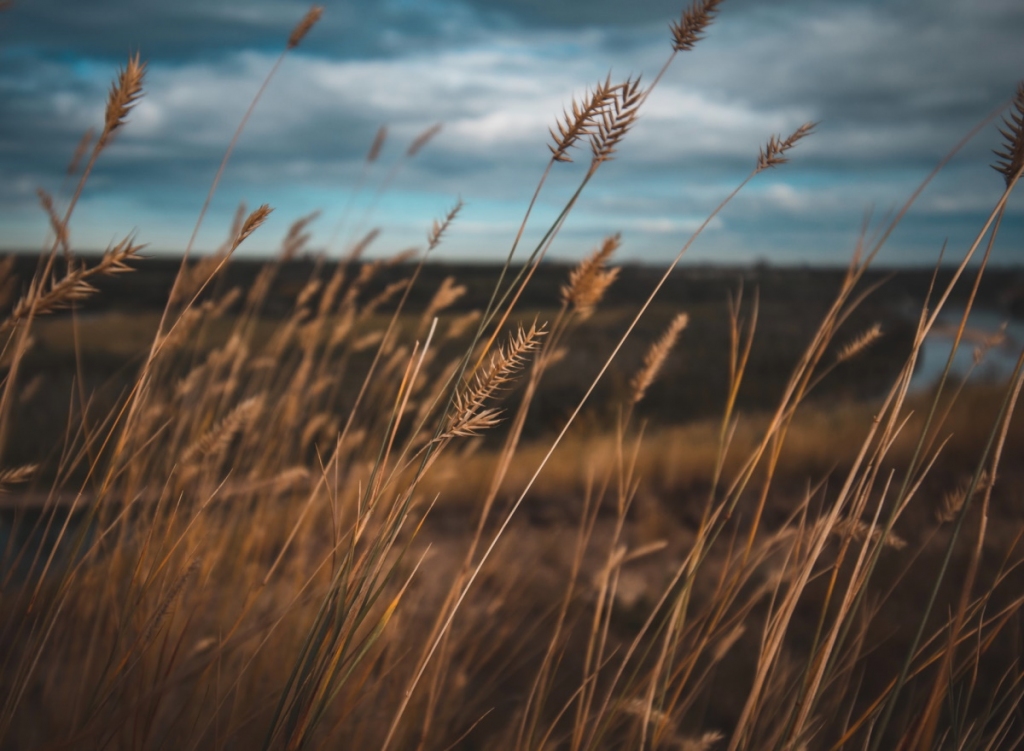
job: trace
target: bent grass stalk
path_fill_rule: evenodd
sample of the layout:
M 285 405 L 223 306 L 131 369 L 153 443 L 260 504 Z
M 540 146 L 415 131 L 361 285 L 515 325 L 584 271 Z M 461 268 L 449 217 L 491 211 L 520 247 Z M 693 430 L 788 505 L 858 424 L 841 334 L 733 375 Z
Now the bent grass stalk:
M 554 440 L 535 471 L 514 503 L 467 581 L 446 620 L 441 632 L 434 641 L 406 694 L 384 746 L 385 750 L 397 727 L 397 723 L 429 661 L 444 635 L 450 627 L 458 610 L 493 550 L 536 480 L 593 392 L 599 382 L 649 306 L 683 256 L 703 231 L 728 204 L 762 169 L 760 163 L 708 216 L 686 242 L 666 270 L 635 316 L 579 402 Z

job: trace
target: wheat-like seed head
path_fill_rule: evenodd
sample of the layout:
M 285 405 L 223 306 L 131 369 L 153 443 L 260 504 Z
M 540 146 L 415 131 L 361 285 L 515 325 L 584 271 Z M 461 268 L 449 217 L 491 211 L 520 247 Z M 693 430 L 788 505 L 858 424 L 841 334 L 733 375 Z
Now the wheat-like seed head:
M 309 10 L 294 28 L 288 40 L 287 45 L 287 49 L 293 49 L 298 46 L 312 28 L 320 19 L 324 10 L 323 6 L 314 5 Z
M 415 138 L 407 149 L 406 156 L 409 158 L 413 157 L 435 137 L 442 130 L 442 123 L 436 123 L 428 128 Z
M 757 172 L 786 163 L 789 159 L 785 155 L 796 143 L 811 133 L 816 126 L 816 123 L 809 122 L 802 125 L 788 137 L 784 139 L 773 135 L 769 140 L 765 148 L 761 150 L 756 168 Z
M 323 286 L 323 282 L 318 278 L 314 277 L 309 280 L 303 287 L 296 298 L 294 306 L 296 310 L 301 310 L 307 307 L 310 302 Z
M 381 152 L 387 136 L 388 130 L 386 125 L 381 125 L 377 132 L 366 157 L 366 162 L 372 164 L 377 160 Z
M 339 263 L 325 286 L 323 295 L 321 295 L 318 307 L 318 315 L 321 317 L 326 316 L 333 308 L 341 288 L 346 278 L 344 265 Z
M 138 258 L 138 253 L 146 246 L 134 244 L 131 235 L 117 244 L 108 248 L 97 265 L 87 271 L 88 276 L 119 274 L 134 270 L 127 262 Z
M 132 270 L 127 261 L 134 259 L 145 246 L 132 243 L 133 238 L 129 236 L 115 246 L 109 247 L 97 265 L 90 267 L 70 262 L 66 274 L 62 277 L 37 278 L 31 282 L 28 289 L 16 303 L 7 319 L 0 323 L 0 332 L 6 331 L 32 315 L 46 314 L 68 307 L 72 302 L 86 299 L 98 290 L 89 282 L 94 277 L 121 273 Z
M 266 221 L 273 209 L 267 204 L 263 204 L 255 210 L 251 212 L 244 222 L 233 245 L 232 250 L 236 249 L 257 229 Z
M 372 331 L 360 337 L 354 341 L 351 347 L 353 352 L 359 352 L 364 351 L 379 344 L 383 339 L 384 332 L 380 331 Z
M 673 37 L 673 49 L 677 51 L 687 51 L 693 49 L 696 43 L 702 39 L 704 31 L 712 23 L 722 0 L 698 0 L 684 11 L 679 21 L 670 25 Z
M 0 471 L 0 493 L 6 493 L 8 490 L 8 486 L 28 482 L 37 471 L 39 465 L 33 464 L 29 464 Z
M 674 347 L 680 333 L 688 323 L 688 316 L 685 312 L 675 316 L 664 333 L 650 348 L 644 359 L 644 364 L 640 371 L 635 375 L 631 383 L 632 391 L 631 402 L 635 404 L 642 400 L 647 390 L 656 377 L 663 366 L 668 355 Z
M 939 523 L 949 523 L 956 519 L 967 500 L 970 487 L 970 481 L 965 481 L 952 491 L 947 492 L 943 498 L 942 506 L 936 513 L 936 518 Z M 983 470 L 975 489 L 974 494 L 984 491 L 990 483 L 989 476 L 987 470 Z
M 618 145 L 635 123 L 639 113 L 639 108 L 646 95 L 646 90 L 640 88 L 640 78 L 629 79 L 617 88 L 610 100 L 595 119 L 595 127 L 590 136 L 593 169 L 602 163 L 611 159 Z
M 136 53 L 119 72 L 117 80 L 111 87 L 106 108 L 104 127 L 99 139 L 98 147 L 102 148 L 107 143 L 114 132 L 125 124 L 128 114 L 142 95 L 142 84 L 147 64 L 140 62 L 140 55 Z
M 194 459 L 202 461 L 207 457 L 219 458 L 227 449 L 237 434 L 256 417 L 262 408 L 264 400 L 263 394 L 246 399 L 238 404 L 219 422 L 204 433 L 186 449 L 182 455 L 182 462 L 187 463 Z
M 381 230 L 377 228 L 372 229 L 351 247 L 348 252 L 348 258 L 349 262 L 354 262 L 358 261 L 367 248 L 373 243 L 380 234 Z
M 300 441 L 300 445 L 304 451 L 312 446 L 317 437 L 324 433 L 324 429 L 330 424 L 333 418 L 332 414 L 328 412 L 321 412 L 314 415 L 307 421 L 302 433 Z
M 290 261 L 304 251 L 312 235 L 305 231 L 307 227 L 320 216 L 321 212 L 316 210 L 294 221 L 290 226 L 281 246 L 280 257 L 283 262 Z
M 571 112 L 564 109 L 562 118 L 556 121 L 557 134 L 554 129 L 549 129 L 554 143 L 548 146 L 554 161 L 571 162 L 568 151 L 581 137 L 591 134 L 594 130 L 596 121 L 600 114 L 611 101 L 617 87 L 612 85 L 609 75 L 604 82 L 599 82 L 594 89 L 585 96 L 582 104 L 574 99 L 571 106 Z
M 561 287 L 562 301 L 573 308 L 581 320 L 589 318 L 611 284 L 615 281 L 619 272 L 618 268 L 607 269 L 607 261 L 620 245 L 621 236 L 617 233 L 606 238 L 598 249 L 581 261 L 570 273 L 568 284 Z
M 380 293 L 368 301 L 362 311 L 360 311 L 360 316 L 365 319 L 370 316 L 382 305 L 386 304 L 395 296 L 406 288 L 409 283 L 409 279 L 400 279 L 387 285 Z
M 419 248 L 412 246 L 396 253 L 384 259 L 384 265 L 387 267 L 393 267 L 398 266 L 411 260 L 418 256 L 419 252 Z
M 458 300 L 466 293 L 467 289 L 464 285 L 455 284 L 455 277 L 449 275 L 441 283 L 431 301 L 428 305 L 422 317 L 423 321 L 429 321 L 441 311 L 455 303 Z
M 435 219 L 432 224 L 432 228 L 428 234 L 428 245 L 427 252 L 434 250 L 440 243 L 442 237 L 464 205 L 460 197 L 457 202 L 441 221 Z
M 1017 91 L 1008 114 L 1003 120 L 1005 128 L 999 131 L 1005 139 L 1002 150 L 993 151 L 998 160 L 992 167 L 1003 176 L 1008 187 L 1013 180 L 1024 168 L 1024 82 L 1018 84 Z
M 725 738 L 724 734 L 718 731 L 709 731 L 704 733 L 699 737 L 690 737 L 674 738 L 675 747 L 680 751 L 710 751 L 717 744 Z
M 212 307 L 210 311 L 211 318 L 218 318 L 222 317 L 241 299 L 242 295 L 241 288 L 234 286 L 216 302 Z
M 624 700 L 618 705 L 618 709 L 625 714 L 647 720 L 659 735 L 667 731 L 674 734 L 676 724 L 672 717 L 667 713 L 650 705 L 649 702 L 633 698 Z
M 445 334 L 445 339 L 458 339 L 468 332 L 471 326 L 477 322 L 482 316 L 481 311 L 477 310 L 473 310 L 452 319 Z
M 521 370 L 529 354 L 538 348 L 541 339 L 547 331 L 533 323 L 527 332 L 521 326 L 517 333 L 511 336 L 508 344 L 493 354 L 487 366 L 476 374 L 475 378 L 455 395 L 454 410 L 445 433 L 446 437 L 474 435 L 498 422 L 500 410 L 485 407 L 486 402 L 509 383 L 517 372 Z
M 839 351 L 836 357 L 837 364 L 843 362 L 852 358 L 870 346 L 882 336 L 882 329 L 880 323 L 875 324 L 842 347 Z
M 873 528 L 859 519 L 845 518 L 837 521 L 830 531 L 841 537 L 849 537 L 855 541 L 862 542 L 870 538 L 871 542 L 877 543 L 881 538 L 883 530 L 877 527 Z M 885 537 L 882 544 L 893 549 L 898 550 L 905 548 L 908 543 L 902 538 L 890 531 Z

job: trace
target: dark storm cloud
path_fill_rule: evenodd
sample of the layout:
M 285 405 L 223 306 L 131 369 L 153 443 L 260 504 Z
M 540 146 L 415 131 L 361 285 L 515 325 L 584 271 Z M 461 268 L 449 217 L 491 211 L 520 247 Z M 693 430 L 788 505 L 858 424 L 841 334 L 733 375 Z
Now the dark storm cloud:
M 867 204 L 887 208 L 902 199 L 959 138 L 1009 95 L 1024 71 L 1024 4 L 1011 0 L 906 2 L 847 0 L 838 2 L 729 0 L 699 48 L 677 59 L 614 161 L 601 170 L 565 231 L 566 239 L 621 229 L 654 255 L 669 253 L 750 167 L 767 135 L 787 132 L 808 119 L 822 124 L 786 169 L 758 179 L 712 229 L 708 245 L 744 259 L 783 250 L 797 256 L 827 244 L 833 254 L 847 251 Z M 238 146 L 214 208 L 213 221 L 225 224 L 237 198 L 279 205 L 273 221 L 344 202 L 377 126 L 386 122 L 392 132 L 369 192 L 418 132 L 435 120 L 446 127 L 416 162 L 403 168 L 393 196 L 381 202 L 382 220 L 409 240 L 457 195 L 465 196 L 462 253 L 492 243 L 496 228 L 513 228 L 546 159 L 547 130 L 570 97 L 606 74 L 655 73 L 669 53 L 667 24 L 681 11 L 677 0 L 656 0 L 630 5 L 610 1 L 458 0 L 327 1 L 323 20 L 279 71 Z M 128 50 L 139 49 L 150 64 L 145 97 L 97 169 L 76 227 L 82 241 L 107 242 L 109 220 L 127 214 L 162 247 L 175 247 L 187 230 L 233 130 L 307 4 L 277 0 L 160 3 L 124 0 L 75 3 L 25 0 L 0 17 L 0 210 L 8 247 L 38 233 L 35 187 L 57 191 L 67 159 L 83 130 L 101 121 L 106 87 Z M 903 244 L 905 253 L 934 246 L 937 231 L 964 235 L 982 219 L 999 187 L 998 177 L 984 166 L 999 138 L 989 127 L 922 199 L 918 215 L 940 217 Z M 571 167 L 559 170 L 542 202 L 555 206 L 576 180 Z M 1011 206 L 1005 236 L 1020 246 L 1019 202 Z

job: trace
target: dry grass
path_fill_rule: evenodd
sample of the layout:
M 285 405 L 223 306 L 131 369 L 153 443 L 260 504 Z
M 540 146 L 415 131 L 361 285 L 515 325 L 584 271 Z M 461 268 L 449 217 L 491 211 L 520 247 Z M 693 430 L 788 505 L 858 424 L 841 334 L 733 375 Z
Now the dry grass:
M 856 357 L 881 334 L 875 327 L 838 347 L 837 337 L 865 294 L 864 273 L 884 243 L 858 249 L 827 312 L 771 412 L 745 416 L 736 410 L 758 321 L 758 302 L 730 301 L 728 389 L 720 421 L 647 431 L 633 415 L 687 321 L 681 310 L 639 367 L 613 432 L 592 436 L 577 423 L 587 402 L 692 241 L 751 179 L 783 164 L 812 125 L 766 141 L 749 174 L 685 244 L 635 315 L 554 439 L 524 444 L 522 431 L 541 382 L 574 345 L 574 335 L 616 280 L 614 235 L 568 275 L 553 319 L 518 325 L 517 302 L 588 182 L 626 136 L 671 61 L 703 37 L 720 3 L 704 0 L 673 25 L 669 59 L 651 84 L 600 82 L 555 125 L 551 155 L 487 306 L 441 327 L 437 316 L 464 292 L 446 279 L 422 313 L 405 310 L 425 259 L 456 220 L 460 204 L 434 225 L 409 277 L 368 296 L 370 282 L 392 261 L 339 264 L 325 279 L 318 265 L 280 324 L 268 328 L 263 312 L 284 260 L 304 251 L 311 216 L 299 220 L 250 289 L 225 291 L 215 282 L 271 209 L 240 210 L 224 246 L 207 258 L 185 260 L 129 388 L 105 409 L 80 385 L 72 391 L 72 419 L 50 458 L 38 508 L 12 515 L 0 559 L 0 744 L 13 748 L 381 748 L 594 749 L 1015 748 L 1024 728 L 1019 711 L 1024 685 L 1020 651 L 1020 469 L 1002 458 L 1021 455 L 1024 437 L 1013 417 L 1024 375 L 1020 364 L 1004 388 L 973 389 L 946 379 L 926 396 L 908 392 L 915 361 L 953 285 L 973 273 L 976 292 L 1007 199 L 1022 174 L 1020 113 L 1011 114 L 999 159 L 1007 188 L 946 288 L 936 289 L 896 382 L 875 403 L 817 407 L 807 400 L 836 364 Z M 43 199 L 55 237 L 1 328 L 7 365 L 0 405 L 0 435 L 12 442 L 11 406 L 25 388 L 18 371 L 45 316 L 95 294 L 91 279 L 131 269 L 139 247 L 127 239 L 89 268 L 75 260 L 67 232 L 78 197 L 95 163 L 142 94 L 143 64 L 135 56 L 114 82 L 101 135 L 84 139 L 74 162 L 88 159 L 70 199 Z M 582 138 L 591 144 L 591 163 L 572 196 L 513 278 L 507 273 L 547 176 Z M 0 470 L 3 490 L 42 475 L 33 466 Z M 321 15 L 315 6 L 291 33 L 285 52 L 299 44 Z M 357 261 L 376 233 L 348 242 L 347 258 Z M 438 131 L 433 125 L 407 147 L 412 159 Z M 71 338 L 101 335 L 74 317 Z M 500 415 L 502 397 L 520 388 L 515 409 Z M 501 415 L 504 432 L 482 449 L 478 434 L 494 433 Z M 381 129 L 365 161 L 372 166 L 385 140 Z M 227 150 L 208 203 L 251 108 Z M 981 265 L 967 265 L 989 235 Z

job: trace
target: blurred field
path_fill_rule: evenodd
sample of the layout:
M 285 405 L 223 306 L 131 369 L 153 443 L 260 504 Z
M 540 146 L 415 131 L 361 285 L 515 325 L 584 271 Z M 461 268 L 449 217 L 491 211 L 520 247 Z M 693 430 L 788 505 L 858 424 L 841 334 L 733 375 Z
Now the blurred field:
M 839 285 L 842 272 L 825 269 L 762 268 L 689 268 L 675 273 L 661 299 L 648 312 L 598 388 L 583 420 L 591 430 L 606 431 L 615 424 L 615 412 L 646 349 L 676 312 L 685 311 L 690 320 L 679 347 L 669 357 L 659 378 L 638 408 L 637 416 L 658 426 L 717 417 L 725 401 L 728 364 L 728 299 L 738 294 L 759 298 L 759 321 L 749 366 L 752 374 L 738 404 L 748 412 L 763 412 L 776 404 L 794 363 L 812 336 Z M 129 386 L 151 343 L 179 264 L 175 260 L 156 258 L 141 262 L 138 273 L 106 281 L 77 315 L 77 356 L 71 316 L 66 313 L 40 320 L 34 328 L 35 346 L 25 355 L 22 373 L 29 385 L 15 412 L 24 440 L 12 447 L 12 462 L 35 462 L 67 427 L 72 384 L 79 375 L 101 411 Z M 877 323 L 884 334 L 868 351 L 831 374 L 812 397 L 823 404 L 863 401 L 880 395 L 896 376 L 912 343 L 915 316 L 924 303 L 931 272 L 903 269 L 872 273 L 865 283 L 881 285 L 846 324 L 843 336 L 851 338 Z M 536 439 L 559 428 L 614 345 L 659 273 L 655 268 L 625 267 L 601 308 L 574 330 L 575 345 L 541 383 L 525 427 L 525 435 Z M 426 266 L 407 304 L 414 309 L 426 308 L 435 288 L 447 278 L 466 291 L 440 314 L 440 327 L 485 306 L 498 273 L 496 267 L 437 264 Z M 332 275 L 332 268 L 296 260 L 282 268 L 263 315 L 255 324 L 254 339 L 267 342 L 284 322 L 303 286 L 316 274 Z M 535 276 L 514 317 L 520 324 L 553 319 L 570 266 L 546 263 Z M 986 279 L 982 294 L 998 316 L 1013 316 L 1024 300 L 1024 271 L 998 270 Z M 200 338 L 187 344 L 197 357 L 226 343 L 237 322 L 237 311 L 231 311 L 206 325 Z M 351 356 L 339 384 L 339 405 L 354 399 L 373 354 L 369 349 Z M 411 266 L 380 267 L 360 297 L 365 304 L 412 271 Z M 223 290 L 248 288 L 262 267 L 257 262 L 235 261 L 219 282 Z M 370 334 L 386 326 L 391 310 L 385 304 L 357 324 L 356 334 Z M 396 324 L 410 335 L 419 323 L 419 315 L 405 315 Z M 468 344 L 471 331 L 444 345 L 448 356 Z M 16 267 L 30 275 L 33 258 L 20 257 Z M 963 289 L 949 301 L 952 308 L 963 305 Z M 501 425 L 487 437 L 493 443 L 502 432 Z M 506 397 L 513 406 L 518 399 L 514 392 Z M 358 278 L 360 272 L 353 268 L 348 278 Z
M 583 414 L 537 478 L 481 575 L 483 579 L 454 628 L 442 676 L 446 698 L 435 708 L 438 738 L 473 728 L 464 747 L 494 747 L 532 690 L 531 673 L 545 670 L 545 632 L 557 627 L 561 676 L 547 687 L 552 708 L 572 699 L 576 673 L 587 670 L 587 611 L 596 606 L 607 620 L 600 633 L 608 655 L 626 649 L 696 545 L 717 475 L 736 478 L 771 427 L 771 412 L 838 285 L 835 271 L 705 269 L 679 272 L 675 299 L 652 308 Z M 885 335 L 828 375 L 795 416 L 770 475 L 762 465 L 735 500 L 730 536 L 708 547 L 690 606 L 710 615 L 721 592 L 713 582 L 738 564 L 734 548 L 759 518 L 758 555 L 740 568 L 747 604 L 726 636 L 730 653 L 712 659 L 699 708 L 674 730 L 683 737 L 735 725 L 743 707 L 727 688 L 756 666 L 757 636 L 769 621 L 765 601 L 797 518 L 823 513 L 827 487 L 854 470 L 860 447 L 913 342 L 912 311 L 921 304 L 922 271 L 892 273 L 835 338 L 842 344 L 877 322 Z M 25 387 L 11 414 L 10 462 L 40 462 L 31 484 L 9 489 L 2 501 L 5 576 L 9 585 L 28 576 L 25 552 L 55 550 L 56 529 L 73 504 L 72 532 L 97 529 L 89 508 L 104 498 L 111 524 L 127 501 L 134 510 L 121 547 L 164 514 L 167 489 L 145 483 L 107 490 L 90 477 L 90 463 L 68 467 L 67 425 L 97 423 L 122 403 L 147 355 L 161 316 L 156 306 L 125 296 L 115 285 L 101 305 L 40 319 L 21 364 Z M 393 483 L 416 486 L 414 508 L 435 499 L 402 560 L 418 560 L 432 573 L 411 590 L 365 680 L 392 659 L 409 659 L 398 645 L 429 630 L 473 538 L 494 535 L 627 323 L 652 272 L 639 268 L 624 271 L 626 285 L 572 331 L 573 344 L 531 394 L 514 460 L 494 486 L 513 416 L 524 407 L 522 386 L 501 394 L 506 419 L 437 461 L 419 479 L 409 466 Z M 871 629 L 862 636 L 879 643 L 859 661 L 858 685 L 865 696 L 886 690 L 884 677 L 910 646 L 914 626 L 949 532 L 938 518 L 950 495 L 970 479 L 1001 399 L 1001 386 L 979 382 L 960 392 L 934 437 L 948 441 L 890 535 L 901 544 L 880 558 L 881 588 L 873 588 Z M 290 548 L 297 572 L 332 548 L 325 528 L 300 525 L 309 502 L 325 492 L 339 511 L 369 479 L 358 447 L 350 446 L 346 483 L 317 481 L 316 463 L 331 453 L 336 435 L 328 428 L 309 435 L 307 416 L 292 429 L 293 446 L 269 464 L 238 474 L 219 462 L 186 483 L 211 500 L 196 507 L 223 554 L 239 545 L 255 566 L 268 566 L 287 549 L 286 529 L 306 530 Z M 276 355 L 275 363 L 302 363 L 302 337 L 289 328 L 319 307 L 319 298 L 281 284 L 269 311 L 254 319 L 241 308 L 221 310 L 178 344 L 176 359 L 183 375 L 230 352 L 242 330 L 256 349 L 245 356 L 256 364 L 281 335 L 298 337 Z M 986 554 L 978 585 L 991 588 L 987 607 L 1002 609 L 1014 601 L 998 584 L 1006 562 L 1019 556 L 1024 475 L 1013 461 L 1006 463 L 990 502 Z M 350 326 L 351 348 L 322 363 L 334 390 L 324 408 L 342 418 L 356 399 L 384 330 L 396 312 L 389 302 Z M 729 381 L 729 304 L 741 291 L 748 305 L 758 296 L 757 328 L 728 452 L 719 466 L 720 423 Z M 682 309 L 691 319 L 626 427 L 620 424 L 635 372 L 668 321 Z M 219 616 L 199 605 L 180 625 L 197 655 L 173 664 L 182 688 L 216 663 L 198 660 Z M 910 419 L 887 451 L 885 463 L 896 471 L 911 462 L 932 395 L 919 386 L 905 408 Z M 537 286 L 553 296 L 546 304 L 534 295 L 515 316 L 518 325 L 557 319 L 559 291 L 572 269 L 555 265 L 537 274 Z M 812 635 L 827 594 L 809 583 L 788 627 L 794 657 Z M 999 665 L 1018 658 L 1012 629 L 978 656 L 976 681 L 997 682 Z M 244 616 L 250 631 L 271 613 L 303 620 L 281 585 L 261 593 L 259 611 Z M 473 316 L 487 301 L 468 290 L 438 315 L 438 332 Z M 251 679 L 272 681 L 298 631 L 263 646 L 268 659 Z M 392 352 L 424 335 L 422 315 L 401 313 L 395 320 Z M 1011 310 L 1020 276 L 1014 272 L 993 275 L 987 296 Z M 230 611 L 240 606 L 220 593 L 226 561 L 207 570 L 199 596 L 214 596 Z M 354 297 L 366 305 L 413 268 L 400 268 Z M 465 332 L 437 344 L 437 357 L 456 357 L 470 342 Z M 1024 453 L 1024 427 L 1016 419 L 1006 441 L 1007 457 Z M 187 417 L 200 435 L 218 424 L 198 403 Z M 460 269 L 428 266 L 421 278 L 443 287 Z M 355 703 L 358 721 L 341 735 L 381 731 Z M 954 547 L 954 566 L 963 566 L 971 547 L 966 540 Z M 264 442 L 252 429 L 229 454 Z M 329 331 L 346 317 L 323 314 L 313 320 Z M 384 267 L 370 266 L 348 269 L 348 279 L 360 279 Z M 18 723 L 20 744 L 43 738 Z M 286 277 L 312 273 L 302 264 L 281 270 Z M 408 563 L 395 562 L 394 576 L 410 575 Z M 64 653 L 61 674 L 81 659 Z M 60 544 L 57 565 L 67 565 L 67 543 Z M 161 701 L 182 702 L 170 685 Z M 89 394 L 84 412 L 74 405 L 80 392 Z M 602 578 L 614 559 L 615 584 Z M 476 284 L 485 291 L 487 277 L 476 269 Z M 45 717 L 49 699 L 30 710 Z M 758 482 L 770 489 L 761 503 Z M 484 498 L 494 505 L 481 516 Z

